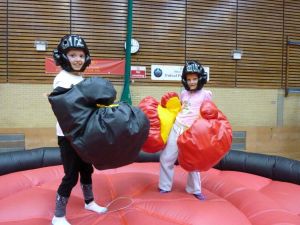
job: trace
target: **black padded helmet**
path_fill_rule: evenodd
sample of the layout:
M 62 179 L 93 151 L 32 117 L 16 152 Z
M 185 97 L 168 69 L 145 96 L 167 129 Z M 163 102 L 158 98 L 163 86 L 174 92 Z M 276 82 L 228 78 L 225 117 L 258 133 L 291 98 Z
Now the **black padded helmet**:
M 190 90 L 189 86 L 187 82 L 187 74 L 191 74 L 194 73 L 198 75 L 198 82 L 196 90 L 201 90 L 204 85 L 207 81 L 207 74 L 204 69 L 202 65 L 196 61 L 194 60 L 190 60 L 192 61 L 186 61 L 185 65 L 182 72 L 181 81 L 185 89 L 189 91 Z
M 91 62 L 90 55 L 88 48 L 83 38 L 78 35 L 74 35 L 70 34 L 71 35 L 65 35 L 61 40 L 57 47 L 57 49 L 54 49 L 53 53 L 53 57 L 57 65 L 61 66 L 66 71 L 70 72 L 74 71 L 71 65 L 67 56 L 67 52 L 71 49 L 80 49 L 84 51 L 85 55 L 85 61 L 80 71 L 75 71 L 78 72 L 83 72 L 86 68 L 86 67 L 90 65 Z

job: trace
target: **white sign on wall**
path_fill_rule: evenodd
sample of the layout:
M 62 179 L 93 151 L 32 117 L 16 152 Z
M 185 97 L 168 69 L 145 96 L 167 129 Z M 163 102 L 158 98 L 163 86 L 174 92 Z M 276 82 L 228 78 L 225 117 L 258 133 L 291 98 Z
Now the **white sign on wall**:
M 131 78 L 146 78 L 146 66 L 131 66 Z
M 183 66 L 173 65 L 151 65 L 151 80 L 162 80 L 179 81 L 181 80 L 181 76 L 183 68 Z M 209 81 L 209 67 L 202 66 L 207 73 L 207 81 Z

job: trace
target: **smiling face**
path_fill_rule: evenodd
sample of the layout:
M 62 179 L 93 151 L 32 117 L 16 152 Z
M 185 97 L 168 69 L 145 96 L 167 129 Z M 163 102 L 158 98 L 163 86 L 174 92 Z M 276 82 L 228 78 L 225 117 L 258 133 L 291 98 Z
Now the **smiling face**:
M 191 73 L 186 75 L 186 80 L 189 87 L 191 91 L 195 90 L 197 89 L 198 81 L 199 79 L 197 74 L 195 73 Z
M 77 71 L 78 73 L 84 64 L 85 60 L 85 54 L 83 50 L 79 49 L 72 49 L 68 51 L 67 56 L 71 66 L 72 66 L 72 68 L 75 72 Z

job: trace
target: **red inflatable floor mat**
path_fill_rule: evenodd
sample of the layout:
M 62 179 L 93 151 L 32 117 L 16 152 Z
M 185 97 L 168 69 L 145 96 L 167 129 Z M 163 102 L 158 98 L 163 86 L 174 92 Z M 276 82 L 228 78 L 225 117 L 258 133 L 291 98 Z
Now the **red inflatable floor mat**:
M 85 210 L 83 206 L 83 198 L 79 184 L 73 189 L 67 209 L 67 217 L 72 225 L 169 225 L 266 225 L 279 224 L 300 225 L 300 186 L 295 184 L 275 181 L 256 175 L 233 171 L 222 171 L 214 169 L 201 173 L 203 194 L 208 198 L 204 201 L 200 201 L 193 196 L 185 192 L 187 173 L 177 165 L 175 172 L 173 192 L 162 194 L 157 191 L 159 163 L 135 163 L 121 168 L 102 171 L 95 170 L 93 177 L 93 188 L 96 202 L 105 206 L 109 205 L 109 211 L 105 214 L 98 214 Z M 0 177 L 0 225 L 50 225 L 54 210 L 56 190 L 63 175 L 62 166 L 54 166 L 8 174 Z

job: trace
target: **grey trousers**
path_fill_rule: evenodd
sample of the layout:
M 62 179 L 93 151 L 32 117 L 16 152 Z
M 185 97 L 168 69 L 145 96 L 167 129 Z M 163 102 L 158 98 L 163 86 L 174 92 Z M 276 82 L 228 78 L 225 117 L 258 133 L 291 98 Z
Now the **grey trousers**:
M 171 191 L 173 182 L 174 170 L 175 163 L 177 159 L 178 155 L 178 150 L 177 141 L 178 137 L 183 131 L 183 127 L 175 122 L 169 136 L 165 149 L 161 152 L 160 159 L 160 171 L 159 184 L 159 188 L 166 191 Z M 190 193 L 191 194 L 200 194 L 201 192 L 201 182 L 200 173 L 196 171 L 194 172 L 189 172 L 188 174 L 186 186 L 186 192 Z

